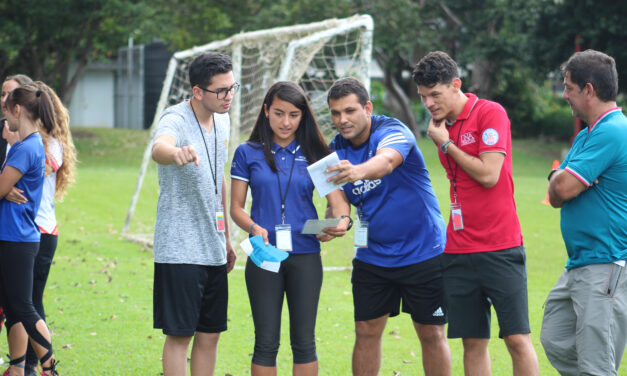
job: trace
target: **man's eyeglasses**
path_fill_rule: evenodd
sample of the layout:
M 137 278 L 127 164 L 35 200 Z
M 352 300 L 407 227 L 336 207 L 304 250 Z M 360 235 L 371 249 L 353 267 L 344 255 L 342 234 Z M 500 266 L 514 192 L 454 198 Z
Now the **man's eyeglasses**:
M 232 93 L 233 95 L 237 92 L 240 87 L 240 83 L 234 83 L 233 85 L 228 88 L 222 88 L 215 91 L 203 88 L 199 86 L 197 87 L 204 91 L 216 94 L 216 96 L 218 100 L 222 100 L 226 98 L 228 94 L 228 93 Z

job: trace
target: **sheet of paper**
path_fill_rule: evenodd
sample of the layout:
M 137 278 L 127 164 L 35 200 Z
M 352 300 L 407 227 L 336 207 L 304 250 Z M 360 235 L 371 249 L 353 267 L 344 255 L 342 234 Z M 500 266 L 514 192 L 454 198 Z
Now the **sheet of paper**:
M 331 218 L 327 219 L 317 220 L 311 219 L 306 221 L 302 231 L 303 234 L 322 234 L 322 229 L 329 227 L 335 227 L 340 223 L 340 218 Z
M 252 253 L 253 249 L 253 247 L 249 239 L 250 238 L 245 238 L 240 244 L 240 246 L 244 252 L 248 255 L 249 255 Z
M 337 174 L 337 172 L 329 173 L 328 174 L 324 171 L 328 168 L 339 164 L 340 160 L 336 152 L 334 152 L 313 164 L 307 167 L 307 169 L 318 193 L 321 198 L 343 185 L 336 185 L 330 182 L 327 182 L 327 179 L 332 176 Z
M 280 268 L 281 262 L 277 262 L 263 261 L 260 266 L 260 268 L 276 273 L 278 273 L 278 272 Z

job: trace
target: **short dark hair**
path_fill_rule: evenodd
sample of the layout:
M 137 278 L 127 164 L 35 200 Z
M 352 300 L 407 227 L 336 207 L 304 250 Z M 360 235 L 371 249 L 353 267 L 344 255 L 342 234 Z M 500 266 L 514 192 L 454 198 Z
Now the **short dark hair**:
M 419 86 L 423 86 L 431 88 L 437 84 L 450 84 L 453 79 L 460 77 L 459 70 L 456 63 L 447 53 L 440 51 L 434 51 L 436 52 L 431 52 L 422 58 L 415 66 L 413 72 L 413 81 Z
M 581 91 L 589 82 L 592 85 L 599 99 L 604 102 L 615 101 L 618 93 L 618 76 L 615 61 L 612 57 L 601 52 L 590 49 L 581 52 L 577 52 L 570 57 L 566 62 L 561 65 L 561 71 L 564 76 L 569 72 L 571 81 L 577 85 Z
M 189 67 L 189 81 L 192 88 L 195 86 L 201 86 L 204 88 L 208 87 L 211 83 L 214 76 L 220 74 L 228 73 L 232 71 L 232 63 L 230 57 L 224 54 L 216 52 L 206 52 L 197 56 L 191 63 Z
M 327 98 L 327 104 L 332 99 L 339 99 L 347 96 L 354 93 L 357 97 L 359 102 L 363 107 L 370 100 L 368 92 L 364 85 L 360 81 L 355 78 L 351 77 L 347 77 L 335 81 L 329 90 Z

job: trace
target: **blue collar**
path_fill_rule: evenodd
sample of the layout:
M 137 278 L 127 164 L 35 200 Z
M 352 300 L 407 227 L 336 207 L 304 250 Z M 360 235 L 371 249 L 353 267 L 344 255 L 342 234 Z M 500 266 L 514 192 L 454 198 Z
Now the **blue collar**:
M 272 153 L 274 154 L 278 151 L 282 150 L 286 150 L 292 154 L 294 154 L 300 149 L 300 145 L 299 145 L 297 140 L 295 138 L 288 146 L 284 147 L 281 146 L 273 142 L 272 145 Z

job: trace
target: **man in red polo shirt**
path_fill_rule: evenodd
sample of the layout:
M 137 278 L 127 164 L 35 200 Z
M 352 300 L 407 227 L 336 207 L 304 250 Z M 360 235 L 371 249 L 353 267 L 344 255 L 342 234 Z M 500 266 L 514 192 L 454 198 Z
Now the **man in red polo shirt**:
M 462 338 L 464 349 L 464 366 L 466 375 L 491 375 L 489 351 L 491 304 L 495 308 L 500 328 L 499 337 L 503 338 L 511 355 L 515 375 L 539 375 L 538 360 L 530 339 L 525 256 L 521 231 L 513 195 L 510 122 L 504 108 L 497 103 L 479 98 L 473 94 L 462 92 L 457 64 L 445 52 L 431 52 L 420 60 L 414 69 L 413 77 L 424 105 L 432 114 L 427 133 L 439 148 L 439 157 L 450 181 L 451 214 L 447 232 L 447 241 L 443 259 L 445 295 L 449 313 L 448 338 Z

